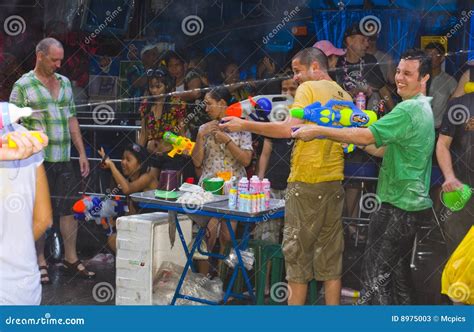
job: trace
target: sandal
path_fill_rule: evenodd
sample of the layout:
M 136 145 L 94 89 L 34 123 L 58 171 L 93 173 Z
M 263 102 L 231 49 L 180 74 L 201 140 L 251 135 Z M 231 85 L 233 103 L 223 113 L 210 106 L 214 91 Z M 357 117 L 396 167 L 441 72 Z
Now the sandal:
M 52 282 L 49 275 L 48 270 L 48 266 L 42 265 L 43 266 L 39 266 L 40 275 L 40 279 L 41 285 L 45 285 L 53 283 Z
M 96 274 L 93 272 L 89 271 L 86 269 L 81 260 L 78 260 L 74 263 L 70 263 L 65 260 L 62 261 L 63 267 L 63 271 L 72 276 L 77 276 L 84 279 L 90 279 L 95 278 Z M 81 265 L 81 263 L 84 267 L 83 269 L 79 269 L 79 265 Z

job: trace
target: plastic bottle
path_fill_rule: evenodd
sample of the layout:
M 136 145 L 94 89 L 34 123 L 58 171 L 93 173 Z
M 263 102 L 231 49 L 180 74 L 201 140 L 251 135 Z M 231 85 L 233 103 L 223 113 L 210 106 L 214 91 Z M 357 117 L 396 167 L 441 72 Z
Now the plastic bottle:
M 366 108 L 366 97 L 364 93 L 363 92 L 359 92 L 356 97 L 356 99 L 355 103 L 357 107 L 361 110 L 365 110 Z
M 251 194 L 251 212 L 254 213 L 258 212 L 258 200 L 257 198 L 258 194 Z
M 243 197 L 244 201 L 243 206 L 244 204 L 244 212 L 251 213 L 251 195 L 249 194 L 244 194 Z
M 246 177 L 242 177 L 239 182 L 238 185 L 238 193 L 241 194 L 247 194 L 249 191 L 249 182 L 247 178 Z
M 269 209 L 270 207 L 271 189 L 271 182 L 266 178 L 265 177 L 262 181 L 262 189 L 264 196 L 264 203 L 265 209 Z
M 0 102 L 0 129 L 1 129 L 9 125 L 18 121 L 22 117 L 27 117 L 32 115 L 33 111 L 30 107 L 24 107 L 22 108 L 18 107 L 14 104 L 9 103 L 5 102 Z
M 262 211 L 266 209 L 265 199 L 265 195 L 264 193 L 260 193 L 259 196 L 259 211 Z
M 355 298 L 359 298 L 361 294 L 360 293 L 359 291 L 352 289 L 344 287 L 341 290 L 341 296 L 346 297 Z
M 229 208 L 234 209 L 237 207 L 237 189 L 235 188 L 231 188 L 229 191 L 228 206 Z
M 239 194 L 238 192 L 238 197 L 237 206 L 239 211 L 243 211 L 245 210 L 244 201 L 244 194 Z
M 260 181 L 258 177 L 259 176 L 254 175 L 250 180 L 249 191 L 250 194 L 255 194 L 259 193 L 260 189 Z

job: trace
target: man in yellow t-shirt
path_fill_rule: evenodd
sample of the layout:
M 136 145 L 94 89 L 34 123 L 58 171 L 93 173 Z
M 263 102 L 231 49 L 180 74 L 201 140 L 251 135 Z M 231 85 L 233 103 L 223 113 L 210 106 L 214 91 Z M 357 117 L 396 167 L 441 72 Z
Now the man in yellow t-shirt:
M 325 138 L 308 142 L 297 140 L 292 153 L 291 167 L 288 183 L 284 233 L 282 246 L 285 259 L 286 272 L 290 290 L 288 304 L 305 305 L 308 282 L 314 279 L 324 282 L 326 304 L 339 304 L 340 300 L 342 266 L 343 240 L 342 215 L 344 192 L 342 187 L 344 159 L 341 145 Z M 327 72 L 328 66 L 327 58 L 319 49 L 307 48 L 295 55 L 292 61 L 294 79 L 301 84 L 297 90 L 293 107 L 304 107 L 318 101 L 323 104 L 332 99 L 352 101 L 350 95 L 331 79 Z M 264 136 L 276 138 L 291 138 L 292 127 L 305 122 L 291 117 L 290 121 L 265 123 L 248 121 L 233 117 L 223 118 L 226 122 L 220 126 L 231 131 L 249 131 Z

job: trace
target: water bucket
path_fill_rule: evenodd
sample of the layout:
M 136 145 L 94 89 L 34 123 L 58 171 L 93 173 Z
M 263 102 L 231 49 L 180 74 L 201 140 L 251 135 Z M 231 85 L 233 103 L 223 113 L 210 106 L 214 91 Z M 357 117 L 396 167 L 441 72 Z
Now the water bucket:
M 463 186 L 451 192 L 442 192 L 442 203 L 452 211 L 454 212 L 461 211 L 465 206 L 472 196 L 472 192 L 470 187 L 465 183 Z
M 222 195 L 223 188 L 224 184 L 224 180 L 220 178 L 212 178 L 210 179 L 204 179 L 203 183 L 203 187 L 205 191 L 207 191 L 211 192 L 216 195 Z

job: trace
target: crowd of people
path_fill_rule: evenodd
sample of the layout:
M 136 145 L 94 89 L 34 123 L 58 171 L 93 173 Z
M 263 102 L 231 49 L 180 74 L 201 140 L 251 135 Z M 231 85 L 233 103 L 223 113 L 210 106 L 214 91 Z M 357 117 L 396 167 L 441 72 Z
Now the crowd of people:
M 390 55 L 376 49 L 377 36 L 366 37 L 357 24 L 348 28 L 344 35 L 344 49 L 337 48 L 329 41 L 319 41 L 312 47 L 303 49 L 291 58 L 291 67 L 279 69 L 269 57 L 264 57 L 257 65 L 256 79 L 277 78 L 269 83 L 240 82 L 239 64 L 229 60 L 221 69 L 221 85 L 213 86 L 208 77 L 205 57 L 186 58 L 171 50 L 161 57 L 156 48 L 148 47 L 141 52 L 143 67 L 133 78 L 132 86 L 144 96 L 138 108 L 141 118 L 141 129 L 138 141 L 126 146 L 119 168 L 101 148 L 102 168 L 109 169 L 118 188 L 126 195 L 158 188 L 162 170 L 175 170 L 195 179 L 198 184 L 222 171 L 230 171 L 238 178 L 255 174 L 270 179 L 272 197 L 286 200 L 284 221 L 264 222 L 255 226 L 254 237 L 282 245 L 288 283 L 291 290 L 288 304 L 305 304 L 308 282 L 314 279 L 324 283 L 326 304 L 340 304 L 344 243 L 342 218 L 344 206 L 355 205 L 357 188 L 343 189 L 345 159 L 368 161 L 368 154 L 382 159 L 376 192 L 382 207 L 371 215 L 362 271 L 363 289 L 371 291 L 363 302 L 373 304 L 414 304 L 409 261 L 418 223 L 432 210 L 433 202 L 439 197 L 430 197 L 432 161 L 437 161 L 444 177 L 441 190 L 453 191 L 464 183 L 474 186 L 472 147 L 474 127 L 474 93 L 464 94 L 462 86 L 469 81 L 472 69 L 464 74 L 459 83 L 441 69 L 446 53 L 442 44 L 431 43 L 423 50 L 407 49 L 396 66 Z M 0 304 L 40 304 L 41 286 L 50 283 L 47 260 L 44 255 L 44 233 L 51 224 L 54 216 L 59 217 L 65 252 L 63 261 L 64 271 L 81 278 L 94 278 L 95 274 L 77 257 L 77 223 L 66 200 L 77 195 L 77 182 L 71 161 L 71 141 L 79 153 L 80 177 L 88 177 L 90 168 L 76 114 L 72 85 L 68 78 L 57 73 L 64 59 L 64 47 L 54 38 L 45 38 L 36 46 L 36 67 L 21 76 L 12 86 L 9 101 L 17 106 L 45 110 L 22 120 L 22 124 L 0 128 L 1 135 L 12 132 L 19 149 L 0 148 L 0 200 L 7 201 L 14 195 L 20 195 L 24 209 L 1 209 Z M 346 129 L 323 127 L 293 118 L 284 122 L 256 122 L 225 116 L 228 105 L 262 93 L 291 95 L 294 99 L 293 107 L 302 108 L 315 102 L 323 104 L 331 100 L 353 101 L 361 91 L 367 97 L 367 109 L 376 110 L 380 119 L 368 128 Z M 449 254 L 453 251 L 473 224 L 474 208 L 471 204 L 459 212 L 451 213 L 445 227 Z M 214 250 L 219 238 L 221 253 L 230 238 L 227 229 L 214 217 L 208 222 L 205 242 L 209 251 Z M 192 155 L 167 156 L 173 147 L 162 138 L 167 130 L 197 142 Z M 448 111 L 453 105 L 463 105 L 471 112 L 464 123 L 453 122 Z M 352 157 L 345 157 L 341 143 L 353 143 L 359 147 Z M 23 129 L 43 131 L 42 145 Z M 129 213 L 140 213 L 139 208 L 128 199 Z M 115 233 L 107 240 L 111 250 L 115 251 Z M 199 272 L 209 273 L 209 264 Z

